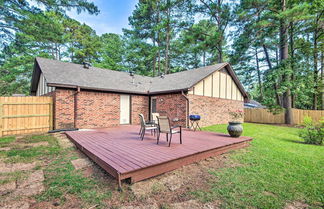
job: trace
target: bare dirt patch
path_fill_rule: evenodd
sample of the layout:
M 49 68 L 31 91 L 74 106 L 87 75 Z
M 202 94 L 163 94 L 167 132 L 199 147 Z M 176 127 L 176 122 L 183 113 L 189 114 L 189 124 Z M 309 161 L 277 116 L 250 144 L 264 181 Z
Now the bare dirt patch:
M 26 171 L 31 170 L 36 167 L 37 163 L 38 162 L 28 163 L 23 163 L 7 164 L 0 161 L 0 173 L 6 173 L 20 171 Z
M 68 139 L 64 133 L 54 133 L 51 135 L 55 137 L 56 139 L 57 137 L 57 140 L 59 144 L 62 148 L 69 148 L 74 147 L 74 144 Z
M 134 195 L 134 199 L 129 202 L 133 205 L 145 206 L 145 203 L 149 202 L 156 203 L 161 207 L 172 208 L 218 208 L 220 202 L 211 203 L 207 204 L 203 204 L 193 199 L 191 192 L 198 190 L 210 190 L 209 181 L 215 180 L 215 176 L 210 173 L 209 171 L 215 170 L 226 167 L 230 167 L 231 163 L 226 163 L 227 159 L 227 154 L 219 156 L 206 159 L 197 163 L 191 164 L 178 169 L 147 180 L 141 181 L 129 186 L 130 192 Z M 123 188 L 127 186 L 127 184 L 123 184 Z M 129 205 L 125 203 L 124 205 Z
M 28 209 L 30 208 L 30 204 L 26 201 L 14 201 L 10 203 L 2 206 L 1 208 L 4 209 Z
M 133 206 L 123 206 L 119 209 L 158 209 L 160 208 L 158 204 L 154 203 L 154 204 L 143 205 Z
M 12 149 L 9 147 L 2 147 L 1 149 L 0 147 L 0 151 L 8 151 Z
M 295 201 L 296 202 L 288 203 L 287 203 L 284 209 L 305 209 L 309 208 L 309 205 L 306 204 L 301 202 Z
M 91 166 L 91 164 L 90 160 L 87 159 L 87 158 L 84 158 L 80 159 L 72 160 L 71 162 L 76 170 L 78 170 Z
M 13 195 L 18 196 L 32 196 L 40 193 L 45 190 L 43 183 L 44 179 L 44 174 L 42 170 L 39 170 L 32 173 L 31 174 L 26 180 L 19 181 L 17 184 L 17 188 L 13 193 Z
M 47 142 L 38 142 L 36 143 L 32 143 L 26 144 L 26 146 L 31 147 L 47 146 L 50 144 Z
M 4 195 L 10 193 L 16 189 L 16 183 L 17 182 L 14 181 L 1 185 L 0 190 L 0 195 Z
M 77 209 L 81 208 L 81 204 L 82 206 L 80 199 L 79 199 L 72 195 L 66 195 L 65 201 L 64 204 L 60 203 L 60 201 L 58 200 L 48 201 L 36 202 L 32 204 L 31 203 L 30 209 Z

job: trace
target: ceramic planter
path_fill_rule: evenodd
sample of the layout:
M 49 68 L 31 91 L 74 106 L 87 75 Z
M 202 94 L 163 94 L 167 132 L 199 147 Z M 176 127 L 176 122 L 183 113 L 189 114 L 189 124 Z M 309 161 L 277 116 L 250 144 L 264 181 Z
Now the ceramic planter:
M 233 137 L 237 137 L 241 136 L 241 135 L 243 131 L 242 123 L 240 122 L 229 122 L 227 129 L 230 136 Z

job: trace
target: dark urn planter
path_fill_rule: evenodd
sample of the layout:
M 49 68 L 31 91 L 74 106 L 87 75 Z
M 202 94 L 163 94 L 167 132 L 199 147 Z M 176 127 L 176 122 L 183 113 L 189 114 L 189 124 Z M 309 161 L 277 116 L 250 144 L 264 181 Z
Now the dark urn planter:
M 229 122 L 227 129 L 230 136 L 233 137 L 237 137 L 241 136 L 241 135 L 243 131 L 242 123 L 240 122 Z

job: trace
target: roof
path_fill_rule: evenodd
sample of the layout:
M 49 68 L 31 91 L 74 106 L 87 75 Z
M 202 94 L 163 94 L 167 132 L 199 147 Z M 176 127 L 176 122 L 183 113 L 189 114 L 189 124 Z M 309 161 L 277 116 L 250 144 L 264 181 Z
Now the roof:
M 205 78 L 214 72 L 221 69 L 226 68 L 236 83 L 243 95 L 247 95 L 243 87 L 236 76 L 234 72 L 228 63 L 223 63 L 180 72 L 166 75 L 163 77 L 151 77 L 138 75 L 134 74 L 134 81 L 128 72 L 124 72 L 92 67 L 88 69 L 84 68 L 83 65 L 36 57 L 31 88 L 31 92 L 36 92 L 40 73 L 42 72 L 48 85 L 48 86 L 72 88 L 76 88 L 97 90 L 141 94 L 155 94 L 160 93 L 186 91 Z
M 255 100 L 250 99 L 248 102 L 244 103 L 244 107 L 247 108 L 266 108 L 266 106 L 264 106 L 260 103 Z

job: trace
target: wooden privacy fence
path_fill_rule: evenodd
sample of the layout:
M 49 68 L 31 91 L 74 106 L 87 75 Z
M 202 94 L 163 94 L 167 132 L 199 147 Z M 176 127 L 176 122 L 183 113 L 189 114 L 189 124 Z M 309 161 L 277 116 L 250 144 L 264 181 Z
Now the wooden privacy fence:
M 0 97 L 0 136 L 24 134 L 38 132 L 46 132 L 53 129 L 53 102 L 51 97 L 34 97 Z
M 247 122 L 261 123 L 278 124 L 284 124 L 285 120 L 284 113 L 276 114 L 271 113 L 268 109 L 255 108 L 257 109 L 249 108 L 245 108 L 244 113 L 244 121 Z M 319 121 L 323 116 L 324 118 L 324 111 L 322 110 L 310 110 L 292 109 L 293 117 L 293 124 L 302 124 L 303 122 L 304 117 L 308 116 L 312 118 L 315 121 Z

